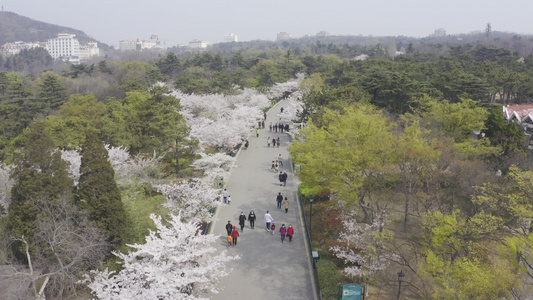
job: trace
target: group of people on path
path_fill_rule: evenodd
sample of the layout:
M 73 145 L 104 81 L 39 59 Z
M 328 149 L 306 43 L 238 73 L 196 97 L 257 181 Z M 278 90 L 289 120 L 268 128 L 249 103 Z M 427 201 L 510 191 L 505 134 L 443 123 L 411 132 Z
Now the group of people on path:
M 276 198 L 277 204 L 277 208 L 281 209 L 283 204 L 284 210 L 285 208 L 285 213 L 287 213 L 290 205 L 289 201 L 287 197 L 286 196 L 284 200 L 283 197 L 281 194 L 281 192 L 280 191 Z
M 270 123 L 269 126 L 269 131 L 283 133 L 284 131 L 287 132 L 289 131 L 289 126 L 288 124 L 276 123 L 274 124 Z
M 292 240 L 294 233 L 294 229 L 290 223 L 288 227 L 285 227 L 285 224 L 282 224 L 279 230 L 279 232 L 281 239 L 282 244 L 285 240 L 285 236 L 289 238 L 289 242 L 292 242 Z M 275 231 L 275 221 L 274 219 L 270 214 L 268 210 L 265 214 L 264 219 L 266 223 L 266 227 L 267 231 L 272 233 L 273 235 Z

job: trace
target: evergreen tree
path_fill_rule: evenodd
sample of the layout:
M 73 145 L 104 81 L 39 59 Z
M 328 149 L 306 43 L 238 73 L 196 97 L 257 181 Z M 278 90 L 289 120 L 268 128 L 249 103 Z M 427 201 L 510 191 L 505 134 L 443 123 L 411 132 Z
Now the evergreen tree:
M 67 166 L 66 162 L 61 159 L 61 153 L 55 150 L 55 146 L 43 127 L 38 123 L 34 123 L 30 125 L 27 136 L 23 143 L 24 148 L 19 152 L 15 154 L 14 161 L 15 166 L 12 172 L 11 177 L 16 181 L 11 191 L 12 200 L 9 206 L 9 210 L 7 227 L 10 232 L 12 237 L 17 238 L 25 237 L 27 241 L 31 243 L 36 233 L 35 222 L 40 210 L 39 205 L 39 201 L 53 201 L 59 197 L 72 191 L 73 182 L 68 176 Z M 15 245 L 15 250 L 16 254 L 21 254 L 18 249 L 20 245 Z
M 108 152 L 105 148 L 104 144 L 98 137 L 96 131 L 88 130 L 85 141 L 82 146 L 81 153 L 82 157 L 81 161 L 80 174 L 77 197 L 80 206 L 85 207 L 89 210 L 90 218 L 95 221 L 100 230 L 107 234 L 110 240 L 115 243 L 120 243 L 124 237 L 126 226 L 126 213 L 121 198 L 121 194 L 114 178 L 114 171 L 108 159 Z

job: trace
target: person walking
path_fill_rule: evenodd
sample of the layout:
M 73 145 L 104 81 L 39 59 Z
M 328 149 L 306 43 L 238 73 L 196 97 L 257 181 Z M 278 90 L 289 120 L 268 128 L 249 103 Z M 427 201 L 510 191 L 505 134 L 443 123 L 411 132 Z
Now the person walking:
M 287 213 L 290 205 L 289 201 L 287 197 L 286 196 L 283 202 L 283 204 L 285 211 L 285 213 Z
M 265 123 L 263 120 L 261 124 L 263 129 L 264 127 L 265 129 Z
M 272 220 L 271 227 L 271 231 L 272 235 L 274 234 L 276 226 L 275 225 L 275 220 Z
M 283 243 L 287 232 L 285 225 L 286 224 L 282 224 L 282 225 L 279 231 L 280 233 L 281 238 L 281 242 Z
M 270 147 L 271 139 L 271 137 L 268 137 L 267 140 L 267 146 Z
M 231 236 L 232 231 L 233 227 L 233 224 L 232 226 L 231 221 L 228 221 L 228 222 L 225 228 L 226 228 L 227 234 L 229 236 Z
M 253 210 L 249 212 L 248 220 L 250 224 L 251 229 L 254 229 L 255 222 L 256 218 L 256 216 Z
M 282 166 L 283 166 L 282 156 L 281 152 L 278 156 L 277 160 L 279 165 Z
M 222 195 L 223 193 L 223 202 L 226 203 L 227 203 L 228 198 L 229 194 L 229 193 L 226 188 L 224 189 Z
M 242 234 L 243 230 L 243 229 L 245 225 L 246 217 L 244 213 L 244 212 L 241 211 L 241 215 L 239 217 L 239 223 L 241 231 Z
M 288 177 L 288 175 L 285 171 L 282 176 L 283 186 L 286 186 L 287 179 Z
M 280 182 L 280 186 L 281 186 L 283 185 L 284 175 L 280 170 L 279 176 L 278 174 L 278 178 Z
M 231 234 L 232 240 L 234 246 L 237 245 L 237 238 L 239 237 L 239 233 L 237 229 L 236 230 L 236 225 L 235 227 L 234 225 L 233 230 Z
M 259 137 L 259 129 L 257 129 L 256 132 L 256 136 Z
M 268 231 L 270 231 L 272 220 L 273 222 L 273 218 L 270 214 L 268 210 L 267 211 L 265 214 L 264 219 L 266 223 L 267 232 Z
M 290 223 L 289 226 L 288 226 L 286 235 L 289 237 L 289 242 L 292 242 L 292 238 L 294 234 L 294 229 Z
M 277 124 L 274 124 L 274 128 L 273 126 L 274 129 L 274 132 L 277 132 Z
M 269 131 L 272 131 L 272 121 L 269 125 Z
M 276 147 L 276 139 L 274 138 L 272 139 L 273 147 Z
M 281 192 L 279 192 L 276 198 L 277 204 L 277 208 L 281 209 L 282 205 L 283 197 L 281 194 Z
M 271 171 L 276 171 L 277 172 L 276 168 L 276 164 L 275 161 L 272 161 Z
M 280 139 L 281 138 L 277 137 L 277 147 L 281 146 L 280 145 Z

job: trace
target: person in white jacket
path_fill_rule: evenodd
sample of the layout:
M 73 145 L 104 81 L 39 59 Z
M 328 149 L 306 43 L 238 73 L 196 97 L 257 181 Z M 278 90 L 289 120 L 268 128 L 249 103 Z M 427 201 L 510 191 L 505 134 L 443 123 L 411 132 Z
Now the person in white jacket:
M 269 212 L 268 210 L 265 214 L 264 219 L 266 223 L 267 232 L 268 231 L 270 231 L 270 227 L 273 220 L 273 218 L 269 213 Z

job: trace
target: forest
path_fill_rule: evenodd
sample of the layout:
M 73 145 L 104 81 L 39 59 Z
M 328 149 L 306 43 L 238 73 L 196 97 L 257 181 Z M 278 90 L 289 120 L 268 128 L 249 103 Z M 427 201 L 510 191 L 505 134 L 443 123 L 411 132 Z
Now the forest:
M 316 42 L 294 48 L 156 54 L 127 54 L 120 60 L 109 59 L 75 65 L 54 62 L 38 48 L 2 60 L 0 76 L 0 261 L 5 265 L 25 265 L 36 272 L 26 275 L 33 284 L 35 296 L 46 280 L 45 295 L 51 299 L 110 299 L 169 298 L 196 299 L 203 291 L 216 289 L 215 280 L 228 273 L 220 265 L 239 257 L 214 252 L 212 235 L 194 234 L 211 219 L 210 209 L 219 205 L 217 181 L 227 172 L 235 150 L 268 106 L 287 91 L 298 91 L 302 99 L 297 107 L 287 107 L 283 119 L 304 126 L 292 131 L 291 161 L 300 166 L 301 194 L 315 198 L 314 221 L 312 246 L 324 257 L 317 265 L 323 299 L 336 299 L 338 284 L 354 282 L 391 296 L 397 291 L 397 272 L 404 271 L 403 296 L 415 299 L 525 299 L 531 292 L 532 205 L 529 194 L 533 187 L 528 138 L 519 125 L 504 120 L 501 105 L 531 103 L 533 99 L 533 56 L 487 43 L 442 45 L 434 48 L 409 46 L 404 54 L 392 56 L 387 44 L 344 47 Z M 194 253 L 168 266 L 169 253 Z M 149 279 L 142 275 L 149 269 L 154 274 Z M 165 276 L 179 279 L 163 284 Z M 364 54 L 369 58 L 361 60 L 352 57 Z

